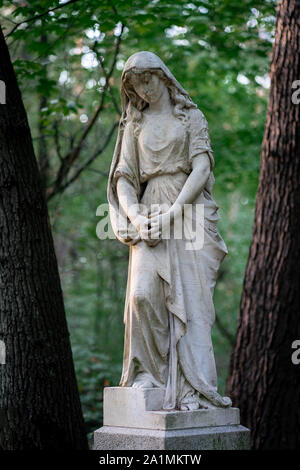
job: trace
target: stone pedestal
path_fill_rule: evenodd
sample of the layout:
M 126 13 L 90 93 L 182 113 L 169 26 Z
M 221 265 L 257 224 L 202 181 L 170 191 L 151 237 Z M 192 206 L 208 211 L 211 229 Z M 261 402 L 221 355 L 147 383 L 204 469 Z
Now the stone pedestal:
M 123 387 L 104 388 L 104 426 L 94 432 L 94 450 L 161 450 L 165 449 L 180 450 L 199 450 L 222 449 L 235 450 L 248 449 L 250 444 L 250 433 L 248 429 L 240 425 L 239 408 L 217 408 L 213 407 L 191 411 L 171 411 L 161 410 L 165 391 L 157 388 L 145 389 L 139 389 Z

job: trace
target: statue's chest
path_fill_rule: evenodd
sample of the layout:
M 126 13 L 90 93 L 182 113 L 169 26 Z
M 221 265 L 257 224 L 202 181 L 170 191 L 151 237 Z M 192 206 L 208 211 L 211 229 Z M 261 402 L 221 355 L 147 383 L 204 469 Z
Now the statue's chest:
M 162 152 L 170 150 L 179 149 L 184 145 L 185 139 L 185 129 L 180 121 L 174 117 L 170 118 L 158 117 L 156 118 L 147 116 L 140 134 L 140 145 L 146 150 L 154 152 Z

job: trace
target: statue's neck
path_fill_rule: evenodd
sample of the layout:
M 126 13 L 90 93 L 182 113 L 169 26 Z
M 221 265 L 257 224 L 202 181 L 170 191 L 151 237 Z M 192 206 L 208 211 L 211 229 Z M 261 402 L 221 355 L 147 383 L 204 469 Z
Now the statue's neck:
M 148 112 L 150 114 L 166 114 L 170 113 L 172 109 L 172 105 L 170 99 L 169 93 L 167 87 L 165 87 L 162 94 L 158 100 L 157 101 L 153 103 L 149 103 Z

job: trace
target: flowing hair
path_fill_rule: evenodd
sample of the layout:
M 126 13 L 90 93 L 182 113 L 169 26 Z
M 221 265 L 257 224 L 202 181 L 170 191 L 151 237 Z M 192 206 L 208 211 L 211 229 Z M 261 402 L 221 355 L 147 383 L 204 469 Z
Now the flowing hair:
M 191 108 L 197 108 L 196 104 L 190 99 L 188 95 L 184 95 L 165 74 L 161 69 L 139 69 L 133 68 L 126 72 L 123 79 L 123 87 L 129 101 L 126 109 L 121 118 L 121 124 L 125 126 L 127 122 L 132 122 L 134 131 L 134 136 L 137 138 L 141 130 L 143 118 L 143 112 L 149 105 L 140 97 L 136 93 L 132 84 L 132 80 L 133 75 L 144 73 L 148 71 L 157 75 L 165 84 L 168 90 L 171 102 L 173 106 L 173 115 L 177 118 L 182 121 L 185 126 L 188 120 L 187 110 Z

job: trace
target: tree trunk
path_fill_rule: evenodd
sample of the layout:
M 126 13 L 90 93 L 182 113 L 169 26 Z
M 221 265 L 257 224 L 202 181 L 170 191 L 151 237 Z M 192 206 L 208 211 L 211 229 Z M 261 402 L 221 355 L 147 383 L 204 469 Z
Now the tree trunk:
M 294 365 L 291 360 L 293 340 L 300 339 L 300 288 L 299 284 L 300 252 L 300 148 L 299 109 L 300 105 L 292 102 L 292 95 L 295 91 L 291 84 L 300 78 L 300 24 L 299 3 L 295 0 L 282 0 L 278 8 L 276 33 L 271 70 L 271 86 L 266 127 L 262 149 L 262 158 L 252 242 L 244 282 L 236 341 L 231 360 L 230 375 L 228 382 L 228 393 L 233 399 L 233 404 L 241 408 L 241 422 L 252 430 L 252 447 L 259 449 L 292 449 L 300 446 L 300 365 Z
M 1 322 L 0 337 L 6 344 L 6 364 L 0 366 L 0 449 L 8 450 L 31 449 L 87 449 L 87 443 L 74 369 L 59 277 L 49 220 L 26 114 L 3 34 L 0 27 L 0 79 L 5 82 L 7 91 L 6 104 L 0 106 L 0 306 Z

